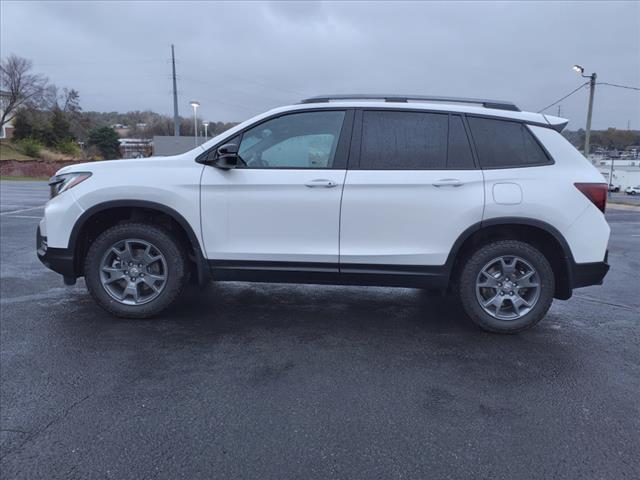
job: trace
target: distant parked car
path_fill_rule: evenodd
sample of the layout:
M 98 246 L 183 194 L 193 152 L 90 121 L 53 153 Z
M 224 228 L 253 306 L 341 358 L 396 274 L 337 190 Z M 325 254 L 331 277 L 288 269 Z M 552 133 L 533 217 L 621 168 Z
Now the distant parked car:
M 616 193 L 620 191 L 620 185 L 617 185 L 609 184 L 608 188 L 609 192 L 616 192 Z
M 640 185 L 635 186 L 629 187 L 625 190 L 625 192 L 626 194 L 631 195 L 635 195 L 640 194 Z

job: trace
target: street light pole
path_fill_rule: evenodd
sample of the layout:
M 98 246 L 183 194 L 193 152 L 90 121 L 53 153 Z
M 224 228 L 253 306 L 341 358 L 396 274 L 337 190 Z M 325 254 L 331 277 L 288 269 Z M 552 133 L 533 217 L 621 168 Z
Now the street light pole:
M 208 139 L 208 134 L 207 129 L 208 131 L 209 122 L 203 122 L 204 129 L 205 135 L 205 143 Z
M 584 75 L 584 68 L 579 65 L 574 65 L 573 68 L 577 73 L 580 73 L 583 78 L 589 78 L 590 89 L 588 110 L 585 137 L 585 141 L 584 154 L 586 158 L 589 158 L 590 148 L 590 141 L 591 125 L 593 106 L 594 97 L 597 75 L 595 72 L 590 75 Z
M 198 101 L 193 101 L 192 100 L 191 105 L 193 107 L 194 113 L 194 131 L 195 145 L 197 148 L 198 144 L 198 137 L 197 116 L 197 109 L 200 105 Z

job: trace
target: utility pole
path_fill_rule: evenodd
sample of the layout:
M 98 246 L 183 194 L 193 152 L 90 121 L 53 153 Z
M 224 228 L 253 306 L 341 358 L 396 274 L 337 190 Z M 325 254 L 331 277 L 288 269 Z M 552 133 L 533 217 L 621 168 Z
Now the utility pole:
M 175 61 L 174 46 L 172 43 L 171 47 L 172 57 L 172 68 L 173 90 L 174 116 L 174 136 L 180 136 L 179 125 L 178 102 L 177 97 L 177 87 L 176 76 Z
M 558 109 L 557 116 L 560 117 L 561 115 L 561 105 L 562 104 L 558 105 Z
M 585 137 L 585 156 L 588 160 L 590 149 L 590 140 L 591 126 L 593 106 L 594 97 L 596 81 L 597 76 L 595 72 L 590 77 L 590 85 L 589 102 L 587 118 Z
M 590 75 L 584 75 L 584 68 L 579 65 L 574 65 L 573 70 L 578 73 L 584 78 L 589 78 L 590 89 L 588 110 L 586 127 L 585 138 L 584 156 L 588 159 L 590 147 L 590 141 L 591 125 L 593 106 L 594 97 L 597 74 L 593 73 Z

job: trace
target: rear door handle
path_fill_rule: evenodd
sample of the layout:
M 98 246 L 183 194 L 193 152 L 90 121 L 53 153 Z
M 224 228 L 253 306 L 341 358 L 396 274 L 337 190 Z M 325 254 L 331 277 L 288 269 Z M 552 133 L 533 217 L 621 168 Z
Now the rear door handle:
M 337 183 L 327 179 L 316 179 L 308 181 L 304 185 L 310 188 L 332 188 L 337 186 L 338 184 Z
M 464 184 L 461 180 L 452 178 L 448 178 L 446 179 L 442 179 L 435 181 L 432 185 L 439 188 L 442 187 L 448 186 L 449 187 L 459 187 L 463 185 Z

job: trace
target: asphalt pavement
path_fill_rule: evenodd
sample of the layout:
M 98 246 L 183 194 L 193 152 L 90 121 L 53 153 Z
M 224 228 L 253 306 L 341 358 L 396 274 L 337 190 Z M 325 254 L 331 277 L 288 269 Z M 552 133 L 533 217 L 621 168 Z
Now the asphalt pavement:
M 631 195 L 621 192 L 616 193 L 610 192 L 608 201 L 610 202 L 626 204 L 640 206 L 640 195 Z
M 34 182 L 0 182 L 0 476 L 4 479 L 64 479 L 87 478 L 129 479 L 342 478 L 347 479 L 442 478 L 543 479 L 554 478 L 640 479 L 640 212 L 632 209 L 607 211 L 612 230 L 609 258 L 612 268 L 603 285 L 577 290 L 570 301 L 555 301 L 547 317 L 535 329 L 516 336 L 487 334 L 470 324 L 455 303 L 412 289 L 225 283 L 189 292 L 159 319 L 140 321 L 115 319 L 95 306 L 82 283 L 66 288 L 58 275 L 44 268 L 35 257 L 35 229 L 47 197 L 46 184 Z

